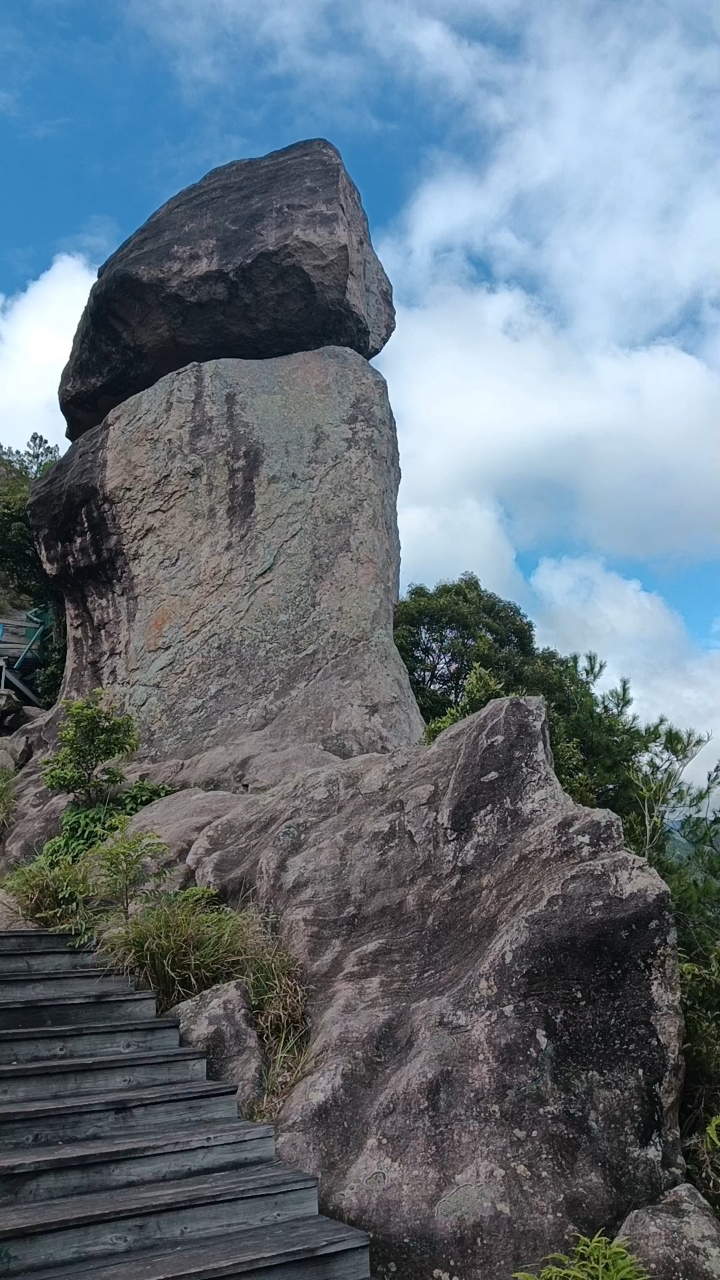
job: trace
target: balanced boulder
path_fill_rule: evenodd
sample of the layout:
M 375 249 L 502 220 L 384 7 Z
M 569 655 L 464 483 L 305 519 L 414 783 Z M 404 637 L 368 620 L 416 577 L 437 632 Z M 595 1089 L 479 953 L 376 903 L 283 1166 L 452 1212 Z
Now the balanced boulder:
M 368 359 L 383 347 L 395 327 L 391 286 L 372 247 L 361 199 L 337 151 L 327 140 L 304 141 L 261 158 L 236 161 L 214 170 L 162 206 L 102 265 L 80 322 L 60 387 L 60 401 L 71 440 L 103 420 L 109 410 L 170 372 L 194 362 L 226 357 L 267 358 L 334 345 L 349 347 Z

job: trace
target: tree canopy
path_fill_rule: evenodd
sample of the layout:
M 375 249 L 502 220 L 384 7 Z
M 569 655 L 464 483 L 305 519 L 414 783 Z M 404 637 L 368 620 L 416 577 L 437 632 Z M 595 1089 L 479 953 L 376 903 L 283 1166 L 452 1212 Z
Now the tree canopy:
M 33 676 L 37 694 L 49 706 L 55 701 L 62 677 L 65 659 L 65 612 L 62 598 L 44 569 L 36 548 L 28 513 L 28 501 L 32 483 L 59 459 L 59 449 L 35 432 L 23 451 L 0 446 L 0 610 L 11 608 L 27 609 L 31 607 L 43 609 L 52 619 L 49 640 L 44 649 L 44 667 Z
M 32 482 L 45 472 L 59 457 L 59 449 L 34 432 L 23 452 L 0 445 L 0 594 L 8 604 L 20 607 L 31 605 L 47 607 L 53 602 L 54 592 L 50 579 L 44 570 L 37 552 L 27 512 L 27 506 Z

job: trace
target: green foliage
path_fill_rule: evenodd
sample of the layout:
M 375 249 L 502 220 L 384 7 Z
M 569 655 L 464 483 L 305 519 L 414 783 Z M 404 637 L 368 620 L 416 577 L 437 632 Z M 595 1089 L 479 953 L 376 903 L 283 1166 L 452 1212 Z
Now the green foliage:
M 255 1110 L 256 1118 L 271 1118 L 302 1068 L 307 1040 L 306 998 L 297 964 L 272 933 L 269 921 L 250 908 L 236 912 L 221 906 L 213 892 L 199 888 L 167 893 L 159 888 L 167 874 L 160 864 L 168 849 L 154 833 L 127 834 L 130 816 L 152 801 L 174 792 L 172 787 L 140 780 L 105 802 L 86 808 L 74 803 L 62 814 L 60 835 L 47 842 L 40 857 L 6 877 L 3 887 L 15 899 L 24 917 L 50 929 L 70 930 L 82 944 L 94 940 L 111 963 L 154 989 L 160 1012 L 223 981 L 240 980 L 245 984 L 267 1064 L 265 1094 Z
M 82 861 L 60 856 L 47 856 L 43 853 L 29 863 L 17 868 L 4 878 L 2 887 L 16 902 L 24 919 L 34 922 L 44 928 L 68 931 L 85 940 L 90 936 L 91 926 L 90 893 L 87 865 Z
M 83 941 L 102 938 L 105 933 L 118 925 L 126 926 L 133 903 L 144 899 L 165 876 L 164 870 L 156 868 L 156 863 L 167 851 L 167 846 L 152 833 L 127 834 L 129 817 L 115 811 L 96 810 L 74 810 L 63 834 L 46 843 L 41 854 L 31 862 L 15 869 L 3 880 L 3 888 L 17 902 L 23 917 L 44 927 L 79 934 Z M 109 831 L 107 822 L 111 817 L 114 824 Z
M 157 800 L 176 793 L 177 789 L 171 785 L 155 783 L 145 779 L 140 779 L 125 787 L 121 793 L 114 798 L 113 803 L 117 809 L 128 816 L 132 816 L 149 804 Z
M 296 1079 L 303 1062 L 308 1033 L 306 998 L 297 964 L 273 935 L 268 921 L 252 909 L 235 911 L 221 905 L 211 890 L 195 888 L 150 896 L 140 909 L 129 914 L 124 927 L 107 931 L 101 944 L 118 968 L 138 976 L 156 992 L 160 1012 L 219 983 L 241 980 L 247 989 L 256 1028 L 267 1059 L 265 1095 L 254 1113 L 256 1118 L 272 1116 L 279 1105 L 279 1100 Z
M 0 768 L 0 838 L 8 825 L 16 804 L 15 787 L 15 776 L 13 771 Z
M 27 608 L 31 606 L 50 611 L 52 622 L 42 666 L 35 679 L 36 692 L 46 706 L 51 706 L 57 697 L 64 668 L 66 647 L 64 602 L 52 579 L 47 575 L 37 552 L 28 514 L 28 502 L 33 481 L 45 473 L 59 458 L 59 447 L 51 445 L 40 435 L 34 432 L 24 451 L 0 447 L 0 608 L 10 607 Z
M 101 689 L 96 689 L 85 699 L 63 703 L 65 714 L 58 735 L 60 746 L 51 759 L 42 760 L 44 781 L 49 790 L 67 792 L 85 807 L 91 807 L 108 798 L 110 792 L 124 781 L 124 774 L 114 761 L 129 755 L 139 744 L 132 716 L 121 713 Z
M 66 659 L 67 640 L 64 605 L 53 602 L 52 609 L 52 627 L 43 642 L 43 662 L 34 679 L 34 688 L 39 699 L 46 708 L 53 707 L 58 698 L 65 669 Z
M 420 709 L 428 722 L 427 741 L 431 741 L 448 726 L 485 706 L 492 698 L 519 694 L 542 695 L 548 704 L 552 747 L 559 779 L 572 796 L 582 803 L 611 807 L 623 817 L 637 808 L 631 767 L 646 745 L 646 732 L 629 713 L 631 698 L 627 681 L 606 693 L 599 693 L 596 686 L 605 668 L 594 653 L 564 656 L 551 648 L 536 648 L 533 625 L 518 607 L 484 590 L 475 576 L 467 573 L 454 583 L 441 583 L 432 591 L 423 586 L 412 586 L 395 611 L 395 642 L 406 664 Z
M 42 854 L 51 861 L 66 859 L 77 861 L 89 850 L 119 829 L 122 814 L 108 804 L 85 808 L 75 805 L 69 806 L 62 815 L 60 822 L 60 834 L 45 843 Z
M 59 448 L 50 445 L 43 437 L 34 432 L 24 452 L 0 446 L 0 578 L 11 603 L 20 607 L 29 604 L 46 606 L 57 597 L 52 584 L 44 570 L 36 549 L 27 511 L 27 506 L 32 482 L 45 472 L 59 457 Z
M 129 927 L 131 909 L 136 902 L 144 900 L 153 887 L 160 884 L 167 874 L 165 869 L 156 865 L 167 853 L 167 846 L 153 832 L 144 832 L 133 835 L 128 834 L 129 817 L 122 815 L 116 832 L 103 843 L 89 850 L 83 859 L 88 873 L 89 890 L 96 900 L 93 910 L 94 915 L 101 923 L 99 931 L 101 938 L 113 928 L 117 919 L 125 932 Z
M 456 583 L 440 583 L 433 591 L 422 585 L 411 585 L 406 597 L 398 603 L 395 616 L 395 642 L 408 670 L 412 687 L 424 718 L 430 722 L 444 715 L 460 701 L 469 675 L 475 664 L 490 668 L 502 680 L 504 671 L 495 669 L 507 659 L 507 665 L 534 652 L 534 632 L 532 624 L 517 606 L 483 589 L 474 573 L 465 573 Z M 498 665 L 499 655 L 505 656 Z
M 649 1280 L 648 1273 L 638 1259 L 629 1253 L 625 1245 L 619 1242 L 612 1243 L 601 1232 L 592 1238 L 579 1236 L 572 1254 L 550 1254 L 538 1276 L 527 1272 L 515 1272 L 512 1280 Z

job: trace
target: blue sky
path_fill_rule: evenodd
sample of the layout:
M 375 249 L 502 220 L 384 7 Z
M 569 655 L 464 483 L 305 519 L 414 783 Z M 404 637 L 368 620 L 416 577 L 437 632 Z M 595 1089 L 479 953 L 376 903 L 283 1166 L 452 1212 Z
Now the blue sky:
M 642 715 L 666 711 L 681 723 L 720 731 L 720 473 L 718 453 L 717 318 L 718 216 L 714 5 L 688 0 L 370 0 L 103 0 L 4 0 L 0 17 L 0 156 L 3 187 L 0 216 L 0 441 L 21 445 L 33 429 L 62 440 L 54 389 L 97 264 L 166 198 L 217 164 L 322 134 L 337 144 L 362 193 L 376 244 L 395 286 L 399 328 L 377 363 L 387 378 L 398 423 L 403 471 L 400 509 L 404 580 L 434 581 L 473 568 L 488 587 L 518 600 L 536 621 L 541 638 L 566 650 L 593 647 L 609 660 L 609 677 L 630 674 Z

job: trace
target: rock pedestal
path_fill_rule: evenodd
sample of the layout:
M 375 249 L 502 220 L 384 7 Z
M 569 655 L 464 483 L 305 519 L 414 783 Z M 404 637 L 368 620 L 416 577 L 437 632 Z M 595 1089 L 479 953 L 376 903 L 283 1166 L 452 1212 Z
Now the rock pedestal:
M 291 779 L 260 795 L 247 795 L 198 837 L 186 860 L 199 884 L 217 888 L 233 902 L 252 883 L 262 905 L 276 913 L 284 942 L 300 960 L 310 982 L 313 1035 L 308 1063 L 279 1120 L 279 1146 L 285 1158 L 319 1174 L 323 1211 L 371 1228 L 374 1237 L 373 1274 L 387 1279 L 448 1273 L 469 1280 L 501 1280 L 563 1245 L 572 1233 L 616 1229 L 631 1206 L 652 1201 L 682 1175 L 676 1119 L 682 1033 L 673 924 L 667 887 L 644 861 L 624 852 L 621 823 L 610 813 L 582 809 L 564 795 L 551 769 L 543 701 L 529 698 L 501 700 L 442 734 L 433 746 L 350 760 Z
M 419 739 L 423 725 L 391 634 L 400 563 L 395 508 L 399 472 L 395 428 L 384 381 L 360 356 L 346 348 L 327 348 L 268 361 L 223 360 L 190 365 L 114 409 L 103 425 L 86 434 L 35 489 L 31 508 L 45 565 L 65 591 L 68 607 L 68 663 L 62 696 L 77 696 L 96 686 L 113 688 L 136 716 L 146 757 L 187 756 L 259 731 L 280 741 L 314 742 L 336 756 L 390 750 Z

